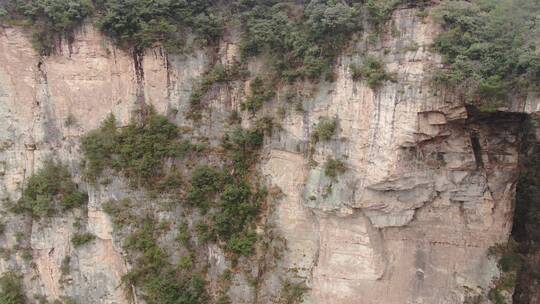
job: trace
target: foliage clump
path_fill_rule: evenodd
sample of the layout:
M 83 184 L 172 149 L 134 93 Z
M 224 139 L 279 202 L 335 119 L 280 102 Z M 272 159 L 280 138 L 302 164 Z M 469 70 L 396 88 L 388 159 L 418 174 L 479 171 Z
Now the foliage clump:
M 97 17 L 97 26 L 107 35 L 114 39 L 119 46 L 139 52 L 160 42 L 168 50 L 174 52 L 179 50 L 192 32 L 197 41 L 204 45 L 216 42 L 221 35 L 223 28 L 223 23 L 213 2 L 207 0 L 185 1 L 131 0 L 105 0 L 101 1 L 81 0 L 12 0 L 0 8 L 1 18 L 16 22 L 21 19 L 34 30 L 33 40 L 35 48 L 43 55 L 50 55 L 54 49 L 54 42 L 62 37 L 72 39 L 74 29 L 78 26 L 87 18 L 94 15 Z
M 149 114 L 144 117 L 141 122 L 133 122 L 122 128 L 118 128 L 114 116 L 110 115 L 102 124 L 100 128 L 89 133 L 82 138 L 82 146 L 85 158 L 85 176 L 91 181 L 95 182 L 105 168 L 111 168 L 125 175 L 134 186 L 142 184 L 148 189 L 163 187 L 170 189 L 175 188 L 181 182 L 173 172 L 165 172 L 164 167 L 165 158 L 185 157 L 189 150 L 200 151 L 201 147 L 181 140 L 178 127 L 168 121 L 166 117 L 156 114 L 152 109 Z
M 193 170 L 191 177 L 191 187 L 186 196 L 186 201 L 189 205 L 196 206 L 206 211 L 211 205 L 211 201 L 214 199 L 215 195 L 220 189 L 223 183 L 223 178 L 222 173 L 217 169 L 207 166 L 198 166 Z
M 250 188 L 250 185 L 245 182 L 236 183 L 226 185 L 220 197 L 218 211 L 213 215 L 213 219 L 216 235 L 222 240 L 227 242 L 227 248 L 234 252 L 245 255 L 249 255 L 256 240 L 256 234 L 248 228 L 259 212 L 259 200 Z
M 250 129 L 237 128 L 225 135 L 222 142 L 222 146 L 226 151 L 228 161 L 236 173 L 240 175 L 246 173 L 250 166 L 252 165 L 256 158 L 258 151 L 262 145 L 264 140 L 264 130 L 258 129 L 260 128 Z
M 498 105 L 502 105 L 513 95 L 525 94 L 531 90 L 537 90 L 540 79 L 540 54 L 538 50 L 540 39 L 540 31 L 534 25 L 540 12 L 540 7 L 536 1 L 526 0 L 506 0 L 500 1 L 487 0 L 483 1 L 449 1 L 438 10 L 436 14 L 437 19 L 442 23 L 444 31 L 435 38 L 434 49 L 442 54 L 446 67 L 437 73 L 434 78 L 436 83 L 450 87 L 460 94 L 467 102 L 483 106 L 488 109 Z
M 254 56 L 266 51 L 275 72 L 279 77 L 288 81 L 292 81 L 299 78 L 318 79 L 322 76 L 331 74 L 331 65 L 343 46 L 349 41 L 352 34 L 360 29 L 359 7 L 342 2 L 319 0 L 314 0 L 303 6 L 289 2 L 261 1 L 241 2 L 240 10 L 244 12 L 241 16 L 245 30 L 241 44 L 242 53 L 244 57 Z
M 366 7 L 368 14 L 369 21 L 379 30 L 382 25 L 390 18 L 391 14 L 397 6 L 404 1 L 400 0 L 368 0 L 366 3 Z
M 99 28 L 105 33 L 117 41 L 119 45 L 133 48 L 137 50 L 142 50 L 151 46 L 158 42 L 163 44 L 170 50 L 178 49 L 186 38 L 189 31 L 193 31 L 204 44 L 216 42 L 222 31 L 222 23 L 220 19 L 211 9 L 212 2 L 207 0 L 183 1 L 132 0 L 108 0 L 100 7 L 102 14 L 98 21 Z
M 73 181 L 67 167 L 53 161 L 46 161 L 43 167 L 30 177 L 21 197 L 15 207 L 15 212 L 29 212 L 35 217 L 46 217 L 53 216 L 58 212 L 65 211 L 82 205 L 86 203 L 88 199 L 87 194 L 78 190 L 78 186 Z
M 362 65 L 360 68 L 355 65 L 350 66 L 351 73 L 353 80 L 365 79 L 367 83 L 370 88 L 375 89 L 380 86 L 383 82 L 394 79 L 385 71 L 384 64 L 380 60 L 375 57 L 371 56 L 367 56 L 364 60 Z
M 71 239 L 72 244 L 76 247 L 80 247 L 93 241 L 96 237 L 94 234 L 88 232 L 84 232 L 84 233 L 75 233 Z
M 270 99 L 275 96 L 275 94 L 270 86 L 266 85 L 262 79 L 257 76 L 250 84 L 250 94 L 245 102 L 244 101 L 241 105 L 242 110 L 247 110 L 253 113 L 257 112 L 258 110 L 262 108 L 263 104 Z
M 334 118 L 322 117 L 316 126 L 314 131 L 313 131 L 311 136 L 312 138 L 315 142 L 322 141 L 327 141 L 331 139 L 336 134 L 337 128 L 337 119 Z
M 13 272 L 5 272 L 0 278 L 0 303 L 5 304 L 23 304 L 27 302 L 23 290 L 22 277 Z
M 150 304 L 199 304 L 208 303 L 208 296 L 205 289 L 205 281 L 199 276 L 179 267 L 175 267 L 169 260 L 169 256 L 165 250 L 159 246 L 158 239 L 163 230 L 152 217 L 146 216 L 134 222 L 131 228 L 133 232 L 126 238 L 123 245 L 125 250 L 129 253 L 129 258 L 131 259 L 132 267 L 128 273 L 122 277 L 122 281 L 126 289 L 130 289 L 132 285 L 138 286 L 145 301 Z
M 347 168 L 345 164 L 340 160 L 339 160 L 331 158 L 330 159 L 329 158 L 325 164 L 324 169 L 324 174 L 332 179 L 335 179 L 340 175 L 346 172 Z

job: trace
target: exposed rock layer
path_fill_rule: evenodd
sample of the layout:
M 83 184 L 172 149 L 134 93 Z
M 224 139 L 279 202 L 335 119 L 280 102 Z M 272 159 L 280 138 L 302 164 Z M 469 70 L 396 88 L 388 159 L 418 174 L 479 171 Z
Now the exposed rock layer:
M 279 187 L 284 195 L 275 207 L 275 225 L 287 241 L 288 248 L 280 265 L 306 280 L 309 290 L 305 297 L 307 303 L 386 303 L 462 303 L 467 296 L 487 290 L 498 271 L 495 263 L 487 258 L 486 251 L 493 244 L 506 241 L 511 230 L 518 160 L 519 130 L 523 119 L 522 115 L 507 113 L 481 114 L 432 89 L 429 73 L 441 60 L 428 49 L 438 27 L 429 19 L 418 18 L 415 9 L 398 9 L 391 22 L 399 36 L 384 34 L 375 49 L 359 42 L 351 47 L 354 53 L 371 52 L 381 57 L 397 80 L 374 90 L 362 82 L 353 81 L 347 66 L 362 61 L 362 55 L 342 56 L 337 65 L 335 83 L 317 83 L 313 97 L 304 100 L 304 112 L 291 112 L 281 123 L 282 130 L 266 143 L 264 156 L 260 168 L 268 183 Z M 41 58 L 35 54 L 24 31 L 19 28 L 3 28 L 0 33 L 0 113 L 4 123 L 0 131 L 0 199 L 18 200 L 24 180 L 51 156 L 68 164 L 79 182 L 80 135 L 99 126 L 108 113 L 114 113 L 122 123 L 127 123 L 141 102 L 148 103 L 180 125 L 192 125 L 185 115 L 192 86 L 205 69 L 209 60 L 204 52 L 182 55 L 166 55 L 160 48 L 150 49 L 140 59 L 116 48 L 91 26 L 84 26 L 69 47 L 61 46 L 57 55 Z M 123 198 L 129 189 L 119 180 L 106 187 L 84 186 L 91 197 L 88 208 L 63 217 L 39 222 L 4 213 L 8 227 L 3 243 L 8 247 L 16 243 L 16 232 L 27 231 L 35 268 L 23 261 L 20 252 L 7 260 L 0 260 L 0 270 L 18 266 L 24 274 L 27 293 L 46 295 L 50 300 L 69 295 L 82 303 L 127 303 L 126 296 L 119 287 L 121 275 L 128 269 L 121 250 L 113 237 L 111 223 L 101 206 L 106 200 Z M 209 105 L 198 132 L 212 140 L 220 139 L 228 112 L 239 107 L 244 87 L 215 87 L 207 98 Z M 322 116 L 338 118 L 338 133 L 332 141 L 316 143 L 311 164 L 308 159 L 310 133 Z M 73 248 L 69 240 L 74 231 L 73 222 L 78 216 L 98 240 L 83 250 Z M 325 176 L 323 166 L 329 157 L 343 160 L 348 170 L 335 181 Z M 230 292 L 235 303 L 250 303 L 254 296 L 245 280 L 238 280 Z M 228 63 L 235 54 L 235 41 L 222 41 L 219 52 L 221 62 Z M 270 303 L 275 292 L 270 274 L 257 300 L 261 303 Z M 60 266 L 66 254 L 72 256 L 74 269 L 68 278 L 62 276 Z M 223 254 L 215 247 L 208 255 L 217 268 Z M 515 105 L 516 110 L 536 108 L 530 99 L 526 105 Z M 68 116 L 74 116 L 76 124 L 68 127 L 64 122 Z M 262 110 L 270 113 L 274 103 Z

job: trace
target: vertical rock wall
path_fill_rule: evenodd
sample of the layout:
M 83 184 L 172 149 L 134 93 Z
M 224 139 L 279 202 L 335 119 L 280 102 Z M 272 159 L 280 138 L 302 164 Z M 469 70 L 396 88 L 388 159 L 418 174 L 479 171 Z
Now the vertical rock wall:
M 518 157 L 519 128 L 523 117 L 518 114 L 481 114 L 456 102 L 430 86 L 430 73 L 441 60 L 428 49 L 438 27 L 428 18 L 418 17 L 416 10 L 403 8 L 396 11 L 388 26 L 395 29 L 383 35 L 374 47 L 358 41 L 337 62 L 335 83 L 305 84 L 304 90 L 315 92 L 303 101 L 303 112 L 292 111 L 280 122 L 282 130 L 267 143 L 260 167 L 269 184 L 279 187 L 284 195 L 275 205 L 275 225 L 288 243 L 279 267 L 307 283 L 306 303 L 385 303 L 462 303 L 466 297 L 486 291 L 498 272 L 494 262 L 487 258 L 486 251 L 493 244 L 506 241 L 511 229 Z M 63 45 L 59 54 L 45 58 L 36 56 L 23 30 L 16 28 L 0 29 L 0 114 L 0 197 L 5 205 L 19 198 L 25 179 L 51 157 L 66 162 L 80 183 L 80 135 L 97 127 L 107 114 L 114 113 L 121 123 L 127 123 L 142 100 L 180 125 L 194 126 L 183 116 L 188 107 L 191 87 L 208 66 L 209 58 L 202 50 L 184 55 L 166 56 L 160 48 L 150 49 L 140 59 L 116 48 L 91 26 L 83 26 L 71 45 Z M 17 266 L 25 276 L 25 286 L 29 295 L 40 294 L 52 299 L 70 295 L 81 303 L 128 303 L 120 286 L 120 278 L 127 268 L 122 252 L 112 235 L 111 222 L 101 208 L 103 202 L 124 197 L 130 190 L 118 179 L 109 186 L 94 188 L 81 183 L 90 196 L 88 208 L 45 221 L 36 221 L 4 211 L 1 216 L 8 226 L 2 241 L 4 247 L 15 245 L 17 232 L 24 232 L 33 257 L 32 262 L 25 262 L 19 252 L 0 262 L 0 272 Z M 233 87 L 218 87 L 213 90 L 200 134 L 218 140 L 228 113 L 238 107 L 244 84 Z M 373 90 L 363 81 L 353 81 L 348 67 L 352 63 L 360 64 L 366 53 L 378 55 L 397 79 Z M 337 117 L 338 133 L 332 140 L 310 146 L 310 134 L 321 117 Z M 98 240 L 82 250 L 74 248 L 69 241 L 77 218 Z M 324 164 L 328 158 L 342 159 L 348 170 L 334 181 L 324 175 Z M 219 53 L 221 62 L 228 63 L 235 53 L 235 44 L 223 40 Z M 235 304 L 250 298 L 248 282 L 240 282 L 232 291 L 238 294 Z M 258 303 L 271 303 L 274 285 L 269 277 Z M 68 277 L 62 276 L 60 266 L 66 255 L 72 256 L 74 269 Z M 208 256 L 217 264 L 222 254 L 217 250 Z M 76 123 L 68 127 L 64 121 L 71 115 Z M 275 104 L 269 104 L 262 110 L 270 113 Z

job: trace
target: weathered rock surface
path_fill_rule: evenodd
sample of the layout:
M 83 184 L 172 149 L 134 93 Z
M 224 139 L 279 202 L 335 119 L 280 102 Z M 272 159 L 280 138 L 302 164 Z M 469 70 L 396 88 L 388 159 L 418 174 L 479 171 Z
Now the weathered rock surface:
M 260 169 L 270 184 L 279 187 L 285 196 L 275 206 L 275 225 L 286 240 L 288 248 L 278 266 L 304 280 L 309 288 L 305 302 L 317 304 L 463 303 L 466 296 L 489 289 L 490 282 L 498 273 L 495 263 L 487 258 L 486 251 L 493 244 L 506 241 L 511 229 L 518 157 L 519 128 L 522 116 L 510 113 L 479 114 L 431 88 L 429 73 L 441 60 L 428 50 L 437 28 L 431 20 L 418 17 L 415 9 L 396 10 L 391 22 L 400 35 L 384 34 L 375 49 L 360 42 L 353 46 L 353 55 L 343 56 L 336 67 L 336 82 L 317 84 L 315 94 L 303 104 L 304 112 L 291 112 L 281 123 L 282 130 L 267 143 Z M 0 132 L 0 197 L 4 202 L 18 200 L 24 180 L 49 157 L 65 161 L 79 182 L 80 136 L 96 127 L 111 112 L 123 123 L 127 123 L 140 102 L 150 104 L 180 125 L 192 125 L 185 117 L 192 85 L 204 71 L 210 59 L 202 52 L 184 55 L 166 55 L 158 48 L 147 51 L 141 59 L 116 48 L 90 26 L 83 26 L 71 46 L 63 45 L 59 54 L 45 58 L 36 56 L 23 30 L 16 28 L 0 29 L 0 116 L 3 122 Z M 4 247 L 14 246 L 17 232 L 28 232 L 33 264 L 24 263 L 19 252 L 7 260 L 0 260 L 0 271 L 17 266 L 25 275 L 25 286 L 29 295 L 41 294 L 52 300 L 67 295 L 82 303 L 128 303 L 120 285 L 120 278 L 127 268 L 121 249 L 113 239 L 111 223 L 100 204 L 112 199 L 121 199 L 127 190 L 118 181 L 99 189 L 87 186 L 90 198 L 89 209 L 46 221 L 33 221 L 4 212 L 2 216 L 8 227 L 2 242 Z M 239 106 L 243 88 L 218 88 L 213 93 L 200 134 L 218 140 L 228 113 Z M 388 82 L 376 90 L 351 79 L 348 64 L 361 62 L 364 51 L 383 57 L 389 71 L 395 73 L 396 82 Z M 311 163 L 308 156 L 310 133 L 321 117 L 337 117 L 338 135 L 328 142 L 319 142 L 314 146 Z M 79 250 L 69 242 L 76 217 L 97 237 L 96 241 Z M 324 163 L 330 157 L 343 160 L 348 170 L 334 181 L 324 175 Z M 234 303 L 251 302 L 253 296 L 246 281 L 239 278 L 231 290 Z M 229 62 L 236 52 L 234 44 L 223 40 L 220 53 L 223 62 Z M 270 277 L 259 303 L 272 303 L 271 295 L 276 293 Z M 71 256 L 71 275 L 62 277 L 60 267 L 65 256 Z M 207 255 L 216 268 L 220 267 L 222 253 L 216 248 Z M 525 105 L 515 106 L 517 110 L 535 111 L 535 100 L 532 96 Z M 68 127 L 64 122 L 68 116 L 74 116 L 76 124 Z

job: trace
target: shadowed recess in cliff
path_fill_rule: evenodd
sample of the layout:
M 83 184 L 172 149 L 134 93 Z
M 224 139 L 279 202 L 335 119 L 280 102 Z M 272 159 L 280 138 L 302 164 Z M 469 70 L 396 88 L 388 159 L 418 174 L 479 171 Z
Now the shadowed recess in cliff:
M 540 117 L 536 114 L 532 113 L 523 129 L 523 140 L 521 148 L 520 163 L 520 174 L 517 185 L 516 194 L 516 203 L 513 222 L 512 237 L 517 243 L 515 252 L 522 265 L 517 274 L 515 291 L 513 297 L 513 304 L 525 304 L 536 303 L 540 297 L 540 178 L 540 141 L 538 137 L 540 126 Z

